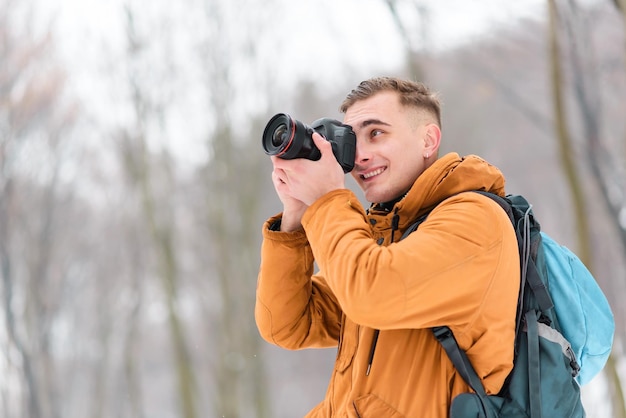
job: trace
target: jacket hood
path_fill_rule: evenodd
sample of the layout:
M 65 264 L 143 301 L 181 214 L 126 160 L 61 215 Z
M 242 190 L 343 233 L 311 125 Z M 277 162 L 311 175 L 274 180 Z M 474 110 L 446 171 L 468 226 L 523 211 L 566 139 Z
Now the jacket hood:
M 438 204 L 449 197 L 462 192 L 476 190 L 487 191 L 501 196 L 505 196 L 505 178 L 500 170 L 483 159 L 475 155 L 461 157 L 456 153 L 448 153 L 436 161 L 420 175 L 404 198 L 395 205 L 397 212 L 400 216 L 400 229 L 405 226 L 421 215 L 429 211 Z

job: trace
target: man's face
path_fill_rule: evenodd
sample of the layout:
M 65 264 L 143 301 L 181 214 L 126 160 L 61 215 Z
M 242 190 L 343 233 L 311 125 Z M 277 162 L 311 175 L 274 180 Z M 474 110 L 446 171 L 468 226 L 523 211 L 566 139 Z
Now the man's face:
M 432 125 L 424 113 L 401 105 L 398 98 L 398 92 L 379 92 L 368 99 L 355 102 L 345 113 L 344 123 L 352 126 L 357 138 L 355 166 L 351 173 L 363 191 L 367 200 L 375 203 L 391 201 L 406 192 L 426 167 L 424 156 L 428 152 L 425 148 Z

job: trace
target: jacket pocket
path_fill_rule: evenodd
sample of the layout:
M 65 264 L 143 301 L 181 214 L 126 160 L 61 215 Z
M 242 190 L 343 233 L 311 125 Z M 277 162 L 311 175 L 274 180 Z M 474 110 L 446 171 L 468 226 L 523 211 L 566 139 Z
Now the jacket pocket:
M 404 418 L 406 417 L 394 408 L 373 394 L 369 394 L 357 398 L 353 403 L 355 415 L 350 415 L 351 417 L 356 418 Z

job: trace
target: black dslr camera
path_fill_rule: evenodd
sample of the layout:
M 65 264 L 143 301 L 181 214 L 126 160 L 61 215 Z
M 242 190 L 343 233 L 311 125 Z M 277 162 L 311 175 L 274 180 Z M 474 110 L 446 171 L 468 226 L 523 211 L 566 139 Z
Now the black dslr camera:
M 280 113 L 270 119 L 264 130 L 262 142 L 266 154 L 285 159 L 303 158 L 315 161 L 321 158 L 320 150 L 314 145 L 312 134 L 316 131 L 331 143 L 333 154 L 345 173 L 349 172 L 354 168 L 356 144 L 356 136 L 351 127 L 331 118 L 323 118 L 313 122 L 312 126 L 308 126 L 286 114 Z

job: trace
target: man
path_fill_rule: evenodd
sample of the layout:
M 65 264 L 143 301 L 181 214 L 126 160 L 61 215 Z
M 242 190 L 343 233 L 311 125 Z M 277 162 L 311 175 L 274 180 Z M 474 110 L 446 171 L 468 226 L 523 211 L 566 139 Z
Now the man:
M 517 242 L 510 222 L 504 211 L 488 197 L 464 191 L 485 190 L 504 196 L 504 178 L 499 170 L 476 156 L 461 158 L 454 152 L 438 158 L 441 135 L 439 100 L 422 84 L 384 76 L 364 81 L 348 95 L 341 107 L 345 124 L 352 126 L 357 138 L 355 168 L 351 173 L 372 205 L 366 212 L 353 193 L 345 188 L 343 171 L 336 161 L 329 143 L 316 133 L 312 136 L 323 157 L 317 161 L 302 159 L 286 160 L 273 157 L 273 183 L 285 210 L 264 224 L 261 267 L 258 280 L 255 316 L 260 334 L 269 342 L 288 349 L 338 346 L 337 358 L 325 399 L 306 417 L 428 417 L 446 417 L 453 397 L 470 390 L 433 336 L 431 327 L 447 325 L 468 355 L 488 394 L 498 393 L 512 367 L 515 317 L 519 284 L 519 260 Z M 416 232 L 399 242 L 404 231 L 415 219 L 432 210 Z M 320 270 L 313 274 L 315 260 Z

